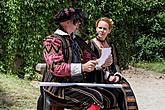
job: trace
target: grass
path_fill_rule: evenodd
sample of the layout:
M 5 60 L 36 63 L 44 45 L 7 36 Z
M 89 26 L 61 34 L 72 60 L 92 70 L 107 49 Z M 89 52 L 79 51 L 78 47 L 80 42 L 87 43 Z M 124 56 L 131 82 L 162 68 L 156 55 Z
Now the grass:
M 133 65 L 136 67 L 144 68 L 144 69 L 153 71 L 165 74 L 165 60 L 158 62 L 147 62 L 141 61 Z
M 20 79 L 14 76 L 2 74 L 0 72 L 0 110 L 36 110 L 36 105 L 37 99 L 39 95 L 39 89 L 35 84 L 31 82 L 26 80 Z

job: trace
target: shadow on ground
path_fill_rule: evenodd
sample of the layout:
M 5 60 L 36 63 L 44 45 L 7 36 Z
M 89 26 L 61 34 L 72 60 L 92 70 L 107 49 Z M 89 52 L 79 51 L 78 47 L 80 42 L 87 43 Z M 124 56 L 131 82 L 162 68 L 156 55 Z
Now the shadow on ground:
M 10 96 L 10 94 L 6 91 L 3 89 L 6 88 L 1 86 L 3 85 L 0 85 L 0 110 L 10 110 L 10 107 L 14 105 L 15 103 L 13 99 L 12 101 L 12 96 Z M 0 83 L 1 83 L 1 82 L 0 81 Z

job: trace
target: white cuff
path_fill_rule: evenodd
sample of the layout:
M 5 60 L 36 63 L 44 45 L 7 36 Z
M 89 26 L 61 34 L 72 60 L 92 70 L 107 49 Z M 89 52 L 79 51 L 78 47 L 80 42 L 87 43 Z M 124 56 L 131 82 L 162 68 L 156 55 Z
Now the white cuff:
M 104 79 L 107 79 L 110 74 L 110 72 L 109 71 L 105 71 Z
M 113 75 L 120 75 L 122 78 L 122 74 L 118 72 L 117 72 Z
M 81 69 L 82 69 L 81 63 L 71 63 L 71 76 L 77 75 L 82 73 Z

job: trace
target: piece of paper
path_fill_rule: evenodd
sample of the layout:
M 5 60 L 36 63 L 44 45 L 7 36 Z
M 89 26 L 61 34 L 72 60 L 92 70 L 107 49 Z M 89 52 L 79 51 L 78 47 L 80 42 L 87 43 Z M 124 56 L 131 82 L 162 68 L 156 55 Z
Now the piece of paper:
M 97 60 L 98 62 L 99 63 L 95 66 L 97 67 L 101 67 L 105 62 L 108 57 L 111 53 L 111 48 L 102 48 L 102 52 L 101 57 Z

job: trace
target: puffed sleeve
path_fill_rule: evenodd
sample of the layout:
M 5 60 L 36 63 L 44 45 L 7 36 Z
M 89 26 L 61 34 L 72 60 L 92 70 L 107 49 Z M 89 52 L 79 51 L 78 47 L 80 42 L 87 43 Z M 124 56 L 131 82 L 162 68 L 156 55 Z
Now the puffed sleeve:
M 112 49 L 113 54 L 112 52 L 113 56 L 113 66 L 115 67 L 112 67 L 112 71 L 113 71 L 115 76 L 119 76 L 120 80 L 121 80 L 123 76 L 122 76 L 118 63 L 117 56 L 117 52 L 115 47 L 112 43 L 111 46 L 113 50 Z
M 120 69 L 118 64 L 117 53 L 116 48 L 113 43 L 112 45 L 111 43 L 112 51 L 113 59 L 113 63 L 115 67 L 114 68 L 116 72 L 120 73 Z
M 46 37 L 43 41 L 44 50 L 43 53 L 45 61 L 48 66 L 49 70 L 53 75 L 63 77 L 67 76 L 71 76 L 71 64 L 69 64 L 65 63 L 64 58 L 64 56 L 62 50 L 62 41 L 57 37 L 47 36 L 49 37 Z

